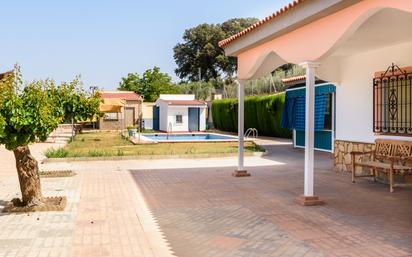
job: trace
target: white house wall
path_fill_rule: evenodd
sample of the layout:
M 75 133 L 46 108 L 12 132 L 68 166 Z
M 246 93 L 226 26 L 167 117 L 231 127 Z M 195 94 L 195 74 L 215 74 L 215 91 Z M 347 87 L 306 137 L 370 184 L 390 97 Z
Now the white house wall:
M 401 138 L 405 140 L 412 140 L 412 137 L 400 137 L 375 135 L 373 131 L 373 77 L 375 72 L 384 71 L 393 63 L 401 67 L 412 66 L 412 42 L 409 42 L 372 51 L 347 57 L 341 59 L 339 65 L 340 82 L 337 84 L 336 93 L 336 139 L 341 140 L 364 142 L 373 142 L 377 137 L 381 138 L 385 137 L 394 139 Z
M 157 104 L 159 107 L 159 129 L 163 131 L 167 131 L 168 121 L 168 119 L 163 117 L 168 117 L 168 106 L 165 102 L 161 101 L 158 101 Z
M 188 118 L 188 108 L 186 107 L 181 107 L 169 106 L 168 111 L 168 124 L 172 122 L 172 131 L 175 132 L 187 132 L 188 130 L 188 123 L 189 125 Z M 182 123 L 176 123 L 176 115 L 182 115 Z
M 160 94 L 159 99 L 162 100 L 195 100 L 195 95 L 193 94 Z
M 199 130 L 201 131 L 205 131 L 206 129 L 206 108 L 200 108 L 199 121 Z

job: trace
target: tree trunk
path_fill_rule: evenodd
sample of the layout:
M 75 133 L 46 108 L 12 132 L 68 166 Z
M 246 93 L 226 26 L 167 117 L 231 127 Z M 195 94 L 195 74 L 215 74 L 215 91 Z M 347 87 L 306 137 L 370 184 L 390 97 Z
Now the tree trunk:
M 28 146 L 20 146 L 13 151 L 15 156 L 16 161 L 16 165 L 20 186 L 22 197 L 21 205 L 27 206 L 42 205 L 43 201 L 41 190 L 40 180 L 38 172 L 38 163 L 35 159 L 31 154 Z

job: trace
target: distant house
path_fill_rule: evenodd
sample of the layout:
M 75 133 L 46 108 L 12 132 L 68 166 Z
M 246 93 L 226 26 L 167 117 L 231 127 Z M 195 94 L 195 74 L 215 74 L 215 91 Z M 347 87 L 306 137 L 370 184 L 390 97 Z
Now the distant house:
M 136 125 L 142 110 L 142 106 L 143 98 L 139 95 L 134 92 L 130 91 L 109 91 L 105 90 L 100 92 L 103 102 L 100 107 L 100 111 L 104 113 L 103 117 L 99 119 L 98 124 L 98 128 L 102 130 L 116 130 L 125 129 L 129 126 Z
M 206 127 L 207 104 L 206 102 L 195 99 L 195 95 L 181 95 L 177 94 L 171 95 L 161 94 L 153 109 L 153 128 L 156 130 L 176 132 L 182 132 L 205 131 Z

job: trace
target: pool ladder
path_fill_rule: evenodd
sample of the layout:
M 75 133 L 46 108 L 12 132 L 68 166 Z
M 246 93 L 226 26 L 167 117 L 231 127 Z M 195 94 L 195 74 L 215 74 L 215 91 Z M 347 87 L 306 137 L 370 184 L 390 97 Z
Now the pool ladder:
M 246 139 L 250 137 L 255 138 L 259 137 L 258 136 L 258 130 L 255 128 L 248 128 L 245 133 L 244 136 Z
M 166 133 L 167 133 L 167 140 L 169 140 L 169 133 L 173 132 L 173 126 L 171 122 L 169 122 Z

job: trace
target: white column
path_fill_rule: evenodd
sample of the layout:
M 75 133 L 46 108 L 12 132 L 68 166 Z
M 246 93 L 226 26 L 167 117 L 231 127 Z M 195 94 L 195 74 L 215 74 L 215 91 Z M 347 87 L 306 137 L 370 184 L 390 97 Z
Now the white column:
M 238 171 L 243 171 L 244 169 L 244 91 L 245 81 L 243 80 L 239 80 L 238 83 Z
M 304 176 L 304 197 L 310 197 L 314 196 L 314 125 L 315 97 L 315 69 L 320 65 L 317 63 L 310 62 L 306 62 L 301 64 L 306 70 L 306 93 L 305 134 L 305 153 Z
M 245 82 L 244 80 L 240 80 L 237 82 L 238 86 L 238 165 L 236 170 L 234 171 L 233 176 L 238 177 L 246 177 L 251 175 L 247 172 L 244 167 L 244 90 Z

